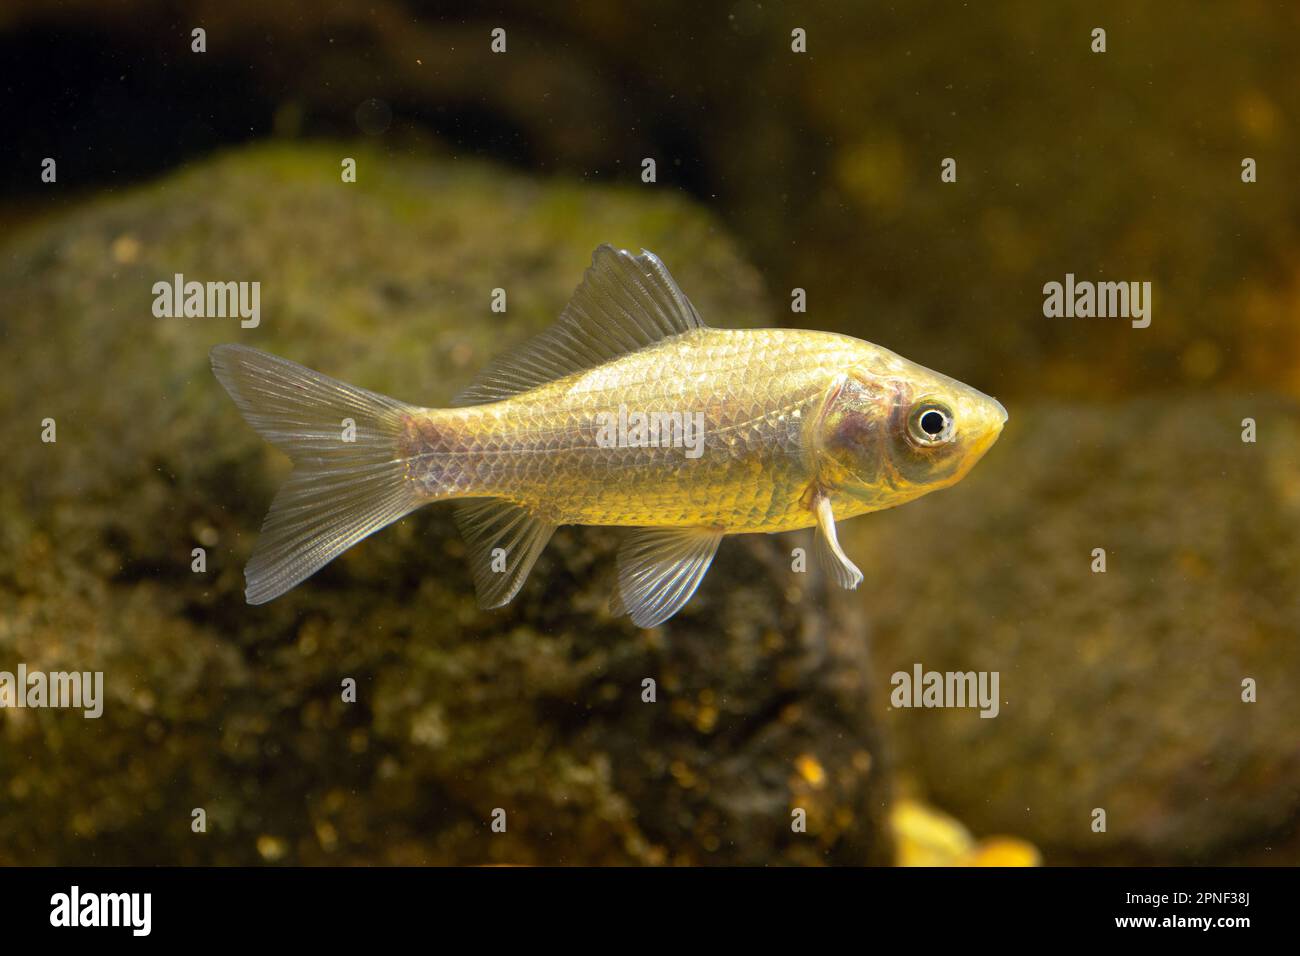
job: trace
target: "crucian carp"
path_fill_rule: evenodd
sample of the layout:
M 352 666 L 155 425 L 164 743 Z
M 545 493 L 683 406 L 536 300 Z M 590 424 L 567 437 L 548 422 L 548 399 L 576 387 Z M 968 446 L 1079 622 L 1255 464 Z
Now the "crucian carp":
M 251 427 L 290 455 L 296 466 L 271 506 L 246 572 L 246 599 L 258 605 L 285 593 L 358 541 L 427 503 L 454 500 L 481 606 L 498 608 L 514 598 L 557 526 L 575 524 L 633 527 L 618 553 L 618 588 L 613 606 L 642 628 L 660 624 L 677 612 L 695 593 L 725 535 L 816 528 L 817 550 L 839 584 L 854 589 L 863 577 L 836 540 L 836 521 L 904 503 L 960 481 L 996 440 L 1008 415 L 999 401 L 870 343 L 840 334 L 788 329 L 727 330 L 707 327 L 657 256 L 602 246 L 556 325 L 489 364 L 448 409 L 415 406 L 338 381 L 282 358 L 241 345 L 219 345 L 210 353 L 213 370 Z

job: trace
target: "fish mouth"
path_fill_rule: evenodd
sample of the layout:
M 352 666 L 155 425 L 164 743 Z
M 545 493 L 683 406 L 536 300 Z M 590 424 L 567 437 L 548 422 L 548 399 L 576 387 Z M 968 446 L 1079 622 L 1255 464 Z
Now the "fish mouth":
M 982 458 L 987 451 L 997 442 L 1009 417 L 1007 410 L 996 398 L 980 393 L 981 402 L 977 408 L 976 417 L 977 424 L 972 430 L 970 436 L 970 445 L 964 467 L 963 474 Z

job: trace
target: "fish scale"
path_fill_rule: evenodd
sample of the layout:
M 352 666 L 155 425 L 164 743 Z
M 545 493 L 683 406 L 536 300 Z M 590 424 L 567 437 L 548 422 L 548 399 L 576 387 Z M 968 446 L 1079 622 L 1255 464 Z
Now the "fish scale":
M 462 493 L 504 498 L 555 524 L 716 527 L 731 533 L 787 530 L 811 525 L 814 518 L 802 498 L 814 476 L 805 436 L 839 369 L 870 357 L 859 341 L 837 334 L 784 329 L 728 330 L 705 328 L 687 332 L 584 373 L 575 374 L 491 406 L 422 410 L 415 432 L 437 438 L 417 438 L 409 447 L 415 477 L 430 500 L 446 496 L 443 470 L 421 473 L 420 464 L 436 460 L 449 448 L 475 462 L 470 481 L 457 487 Z M 704 413 L 702 456 L 688 459 L 680 447 L 601 447 L 597 440 L 602 415 L 618 417 L 621 406 L 628 411 Z

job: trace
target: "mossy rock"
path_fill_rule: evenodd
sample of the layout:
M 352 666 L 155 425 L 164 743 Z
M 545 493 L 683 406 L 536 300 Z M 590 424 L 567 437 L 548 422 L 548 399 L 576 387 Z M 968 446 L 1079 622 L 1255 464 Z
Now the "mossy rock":
M 425 509 L 362 543 L 295 591 L 263 608 L 244 604 L 242 568 L 287 461 L 246 426 L 208 369 L 208 348 L 225 340 L 257 345 L 356 384 L 425 405 L 445 404 L 488 358 L 555 319 L 600 241 L 658 251 L 709 322 L 737 327 L 764 321 L 762 285 L 712 219 L 682 199 L 650 188 L 604 188 L 529 179 L 476 163 L 386 155 L 357 145 L 265 146 L 222 156 L 150 186 L 78 209 L 10 241 L 0 271 L 6 308 L 0 426 L 6 457 L 0 538 L 0 666 L 104 671 L 106 705 L 99 721 L 56 710 L 0 711 L 0 863 L 44 863 L 888 862 L 886 778 L 871 715 L 861 613 L 813 575 L 790 574 L 790 538 L 749 537 L 727 541 L 696 599 L 666 627 L 645 633 L 608 614 L 617 532 L 567 528 L 557 534 L 514 604 L 496 613 L 477 610 L 464 553 L 445 506 Z M 241 330 L 238 319 L 156 319 L 151 285 L 178 272 L 193 280 L 261 281 L 261 325 Z M 358 183 L 341 183 L 341 158 L 357 159 Z M 492 289 L 507 289 L 507 313 L 490 312 Z M 40 441 L 42 419 L 57 420 L 57 443 Z M 791 832 L 793 809 L 808 811 L 808 833 Z M 193 548 L 206 548 L 206 573 L 191 571 Z M 207 833 L 191 832 L 193 809 L 206 810 Z M 357 703 L 341 701 L 344 679 L 357 680 Z M 495 808 L 507 811 L 504 835 L 488 826 Z M 642 702 L 644 679 L 657 681 L 657 703 Z
M 1300 850 L 1300 642 L 1300 404 L 1269 395 L 1170 395 L 1113 405 L 1012 407 L 1007 433 L 972 474 L 957 488 L 848 525 L 869 586 L 864 596 L 884 700 L 890 675 L 921 663 L 927 671 L 999 671 L 1001 708 L 993 720 L 959 709 L 895 709 L 885 717 L 901 771 L 915 777 L 930 800 L 983 835 L 1010 832 L 1039 845 L 1048 863 L 1166 864 L 1294 863 Z M 1256 420 L 1257 442 L 1242 442 L 1245 418 Z M 1257 702 L 1243 702 L 1243 680 L 1255 681 Z M 1095 809 L 1106 810 L 1106 832 L 1093 832 Z M 1094 571 L 1094 549 L 1105 549 L 1105 572 Z

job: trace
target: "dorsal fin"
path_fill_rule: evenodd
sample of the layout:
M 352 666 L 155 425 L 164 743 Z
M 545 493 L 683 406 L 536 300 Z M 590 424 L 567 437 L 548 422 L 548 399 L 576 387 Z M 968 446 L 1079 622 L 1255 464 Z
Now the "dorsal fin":
M 592 263 L 558 321 L 552 327 L 489 363 L 453 403 L 456 407 L 496 402 L 565 376 L 594 367 L 668 337 L 705 326 L 660 259 L 645 249 L 640 256 L 602 243 L 593 254 Z

